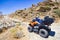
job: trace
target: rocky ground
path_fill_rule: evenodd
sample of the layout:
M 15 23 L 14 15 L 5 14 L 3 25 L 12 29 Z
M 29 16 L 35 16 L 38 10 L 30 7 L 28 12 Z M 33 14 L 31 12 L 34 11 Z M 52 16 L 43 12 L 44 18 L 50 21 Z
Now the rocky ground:
M 26 8 L 23 10 L 18 10 L 15 12 L 7 16 L 3 16 L 2 20 L 1 18 L 0 21 L 0 29 L 5 30 L 5 32 L 4 30 L 1 34 L 0 32 L 0 40 L 60 40 L 60 31 L 59 33 L 60 29 L 60 17 L 59 19 L 60 13 L 60 4 L 56 2 L 48 1 L 47 2 L 45 1 L 43 2 L 36 3 L 38 4 L 36 5 L 32 4 L 32 7 L 28 8 Z M 52 30 L 50 33 L 50 36 L 48 38 L 44 38 L 37 34 L 33 32 L 32 33 L 28 32 L 28 28 L 27 30 L 28 26 L 29 20 L 30 22 L 33 18 L 37 17 L 38 15 L 40 18 L 44 18 L 46 16 L 50 16 L 54 18 L 55 19 L 57 20 L 50 26 Z M 3 27 L 6 27 L 8 29 L 3 29 Z M 18 36 L 20 38 L 15 38 Z M 53 34 L 55 34 L 56 35 L 51 35 Z M 55 11 L 55 12 L 54 13 L 54 11 Z M 59 21 L 58 22 L 58 20 L 59 20 Z M 51 33 L 52 33 L 52 34 L 51 34 Z
M 23 30 L 22 30 L 24 34 L 24 36 L 20 38 L 17 39 L 17 38 L 12 37 L 11 31 L 10 30 L 14 28 L 15 28 L 15 27 L 12 27 L 4 32 L 0 34 L 0 40 L 60 40 L 60 31 L 59 33 L 60 29 L 60 22 L 56 23 L 54 23 L 50 26 L 53 32 L 55 32 L 55 35 L 53 36 L 50 35 L 48 38 L 44 38 L 37 34 L 32 32 L 33 33 L 28 32 L 28 28 L 27 30 L 28 26 L 28 22 L 21 22 L 21 25 L 16 27 L 17 28 L 18 30 L 20 26 L 21 27 L 22 27 Z M 21 20 L 20 19 L 20 21 L 21 21 Z

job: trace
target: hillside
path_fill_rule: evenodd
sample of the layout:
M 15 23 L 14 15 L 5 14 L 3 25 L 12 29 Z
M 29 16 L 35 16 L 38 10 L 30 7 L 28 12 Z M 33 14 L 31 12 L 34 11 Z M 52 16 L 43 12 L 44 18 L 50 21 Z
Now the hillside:
M 59 31 L 60 31 L 60 3 L 57 2 L 53 2 L 53 1 L 44 1 L 44 2 L 39 2 L 39 3 L 37 3 L 37 5 L 34 4 L 32 4 L 32 6 L 30 8 L 26 8 L 22 10 L 18 10 L 13 13 L 10 14 L 9 15 L 1 16 L 1 19 L 0 19 L 0 40 L 60 40 L 60 32 Z M 29 24 L 29 21 L 31 21 L 34 18 L 38 16 L 43 19 L 45 16 L 50 16 L 50 17 L 53 17 L 55 19 L 55 22 L 52 25 L 50 25 L 52 32 L 54 32 L 55 35 L 52 36 L 53 33 L 51 35 L 49 34 L 49 37 L 48 38 L 44 38 L 39 35 L 33 32 L 31 33 L 28 31 L 28 27 L 29 25 L 28 24 Z M 50 32 L 51 33 L 51 32 Z
M 59 13 L 60 9 L 60 3 L 51 1 L 43 1 L 45 2 L 40 2 L 36 4 L 38 5 L 32 4 L 33 5 L 29 8 L 25 8 L 24 10 L 18 10 L 15 12 L 9 15 L 10 17 L 15 18 L 19 18 L 17 19 L 22 18 L 23 18 L 25 22 L 26 21 L 29 21 L 37 16 L 41 17 L 48 16 L 46 15 L 56 18 L 54 19 L 59 19 L 60 15 L 60 11 Z

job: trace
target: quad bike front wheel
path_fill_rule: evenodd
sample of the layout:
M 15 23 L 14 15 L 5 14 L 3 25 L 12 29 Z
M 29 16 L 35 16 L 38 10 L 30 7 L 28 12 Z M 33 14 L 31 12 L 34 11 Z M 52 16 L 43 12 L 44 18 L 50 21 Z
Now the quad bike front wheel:
M 31 32 L 33 31 L 33 28 L 32 27 L 28 27 L 28 31 Z
M 48 31 L 44 29 L 40 29 L 39 31 L 39 35 L 45 38 L 47 38 L 49 35 Z

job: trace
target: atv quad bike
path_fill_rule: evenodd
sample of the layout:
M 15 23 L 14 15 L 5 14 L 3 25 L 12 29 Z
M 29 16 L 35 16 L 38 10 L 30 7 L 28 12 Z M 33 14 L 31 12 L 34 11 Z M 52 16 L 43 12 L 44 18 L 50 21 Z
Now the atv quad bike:
M 44 21 L 42 21 L 42 23 L 41 22 L 38 22 L 41 21 L 41 20 L 38 21 L 35 19 L 29 24 L 28 30 L 29 32 L 35 32 L 35 33 L 38 33 L 41 36 L 45 38 L 49 36 L 49 33 L 51 31 L 51 28 L 48 26 L 53 23 L 54 21 L 52 18 L 49 18 L 48 16 L 45 17 Z M 49 19 L 48 21 L 47 19 Z M 46 19 L 46 18 L 48 18 Z M 47 20 L 47 21 L 46 20 Z M 48 23 L 48 24 L 47 24 Z

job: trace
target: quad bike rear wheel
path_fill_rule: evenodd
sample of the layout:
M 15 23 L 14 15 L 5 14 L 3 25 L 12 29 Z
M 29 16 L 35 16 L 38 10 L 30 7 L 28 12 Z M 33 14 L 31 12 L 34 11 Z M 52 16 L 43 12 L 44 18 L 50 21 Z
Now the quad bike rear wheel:
M 45 38 L 47 38 L 49 35 L 48 31 L 44 29 L 40 29 L 39 31 L 39 35 Z

